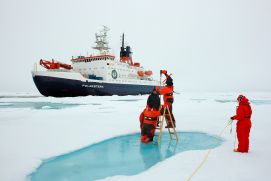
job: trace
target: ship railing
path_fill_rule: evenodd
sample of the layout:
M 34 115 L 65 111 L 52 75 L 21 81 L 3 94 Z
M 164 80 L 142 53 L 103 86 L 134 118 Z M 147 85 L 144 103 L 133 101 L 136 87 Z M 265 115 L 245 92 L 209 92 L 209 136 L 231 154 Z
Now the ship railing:
M 48 71 L 57 72 L 71 72 L 71 70 L 63 69 L 48 69 Z

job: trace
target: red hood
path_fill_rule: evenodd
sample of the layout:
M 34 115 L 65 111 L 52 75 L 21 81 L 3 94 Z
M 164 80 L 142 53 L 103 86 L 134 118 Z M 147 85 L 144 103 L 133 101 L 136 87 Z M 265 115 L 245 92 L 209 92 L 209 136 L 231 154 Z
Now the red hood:
M 248 99 L 245 97 L 243 97 L 241 101 L 240 100 L 239 105 L 249 105 L 250 104 Z

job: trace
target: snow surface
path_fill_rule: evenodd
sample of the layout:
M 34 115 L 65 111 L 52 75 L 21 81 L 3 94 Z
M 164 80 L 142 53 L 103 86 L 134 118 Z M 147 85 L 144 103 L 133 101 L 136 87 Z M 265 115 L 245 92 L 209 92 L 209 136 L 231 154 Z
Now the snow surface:
M 115 136 L 139 132 L 138 116 L 145 106 L 147 96 L 126 96 L 92 97 L 62 98 L 42 97 L 38 95 L 18 93 L 14 94 L 6 93 L 0 95 L 0 180 L 5 181 L 15 181 L 26 180 L 28 175 L 38 167 L 44 159 L 63 154 Z M 203 166 L 191 180 L 219 180 L 223 181 L 236 180 L 270 180 L 269 166 L 271 159 L 270 153 L 271 147 L 269 139 L 271 136 L 269 115 L 271 110 L 271 92 L 257 92 L 255 93 L 245 93 L 252 103 L 253 113 L 252 119 L 253 125 L 251 132 L 251 148 L 248 154 L 233 153 L 235 126 L 231 135 L 229 132 L 230 128 L 226 129 L 222 137 L 226 140 L 221 146 L 214 149 Z M 177 130 L 182 131 L 199 131 L 217 135 L 222 131 L 230 117 L 234 115 L 236 104 L 235 99 L 239 93 L 220 92 L 206 93 L 191 93 L 183 92 L 179 95 L 176 95 L 173 109 L 177 122 Z M 131 176 L 116 176 L 103 179 L 108 181 L 121 180 L 125 181 L 142 180 L 186 180 L 196 168 L 208 152 L 204 151 L 194 151 L 182 152 L 164 161 L 137 175 Z M 42 102 L 70 104 L 78 104 L 77 106 L 54 109 L 44 106 L 40 110 L 32 107 L 18 108 L 3 108 L 1 105 L 6 106 L 11 102 Z

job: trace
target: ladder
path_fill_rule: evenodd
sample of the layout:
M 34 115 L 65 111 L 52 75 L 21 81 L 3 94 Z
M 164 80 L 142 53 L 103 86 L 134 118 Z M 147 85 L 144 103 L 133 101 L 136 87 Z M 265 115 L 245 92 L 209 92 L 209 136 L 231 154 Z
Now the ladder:
M 180 140 L 178 138 L 178 137 L 175 127 L 175 125 L 173 123 L 172 116 L 169 110 L 168 106 L 166 106 L 163 111 L 163 113 L 159 118 L 159 125 L 160 127 L 155 128 L 158 129 L 160 131 L 158 137 L 158 138 L 157 142 L 159 146 L 161 141 L 162 136 L 163 124 L 165 120 L 167 124 L 168 125 L 173 125 L 172 128 L 167 127 L 168 131 L 169 135 L 170 135 L 170 139 L 172 140 L 172 136 L 174 136 L 176 141 Z M 166 116 L 169 116 L 170 119 L 168 120 L 167 121 Z

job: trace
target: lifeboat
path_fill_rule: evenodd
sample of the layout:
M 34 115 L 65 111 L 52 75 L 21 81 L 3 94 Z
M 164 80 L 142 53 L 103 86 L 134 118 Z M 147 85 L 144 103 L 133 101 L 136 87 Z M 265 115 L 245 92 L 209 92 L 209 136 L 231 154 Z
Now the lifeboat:
M 145 71 L 145 75 L 150 76 L 154 73 L 150 70 L 149 71 Z
M 144 76 L 144 71 L 139 71 L 137 72 L 140 77 Z
M 138 67 L 140 67 L 140 63 L 134 63 L 133 66 Z

